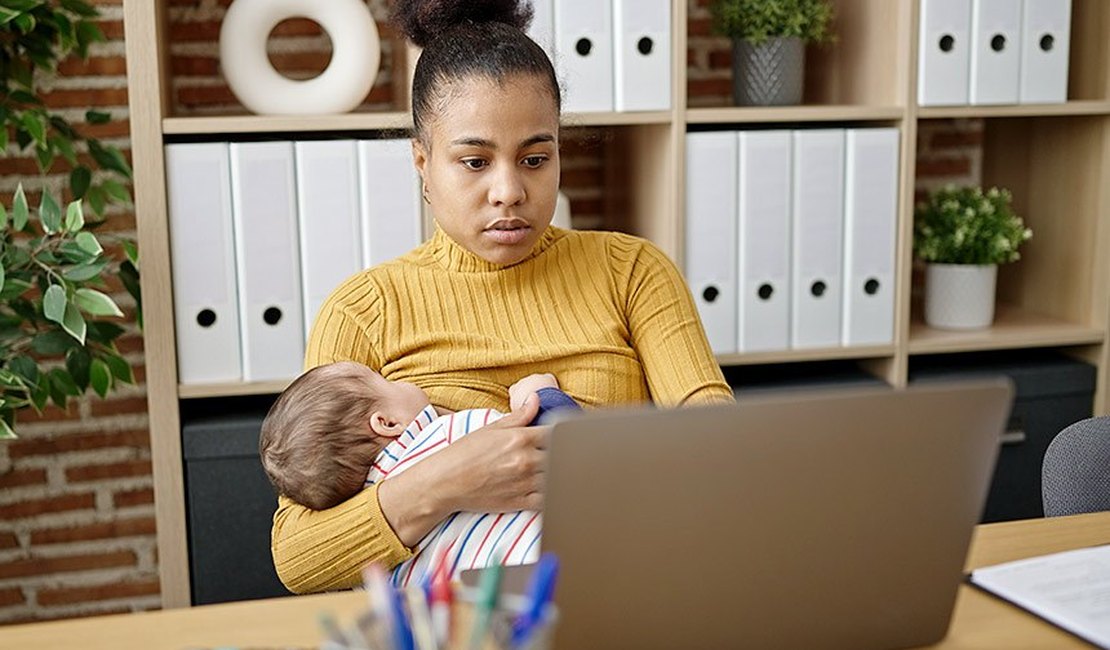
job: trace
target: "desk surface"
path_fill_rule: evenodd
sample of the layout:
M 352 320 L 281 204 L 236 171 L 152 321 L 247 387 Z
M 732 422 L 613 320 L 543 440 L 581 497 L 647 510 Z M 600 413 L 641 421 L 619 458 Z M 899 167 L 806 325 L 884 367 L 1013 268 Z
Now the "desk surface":
M 316 615 L 325 609 L 334 612 L 342 621 L 350 621 L 365 604 L 365 594 L 356 592 L 330 594 L 205 606 L 195 608 L 99 617 L 45 623 L 0 627 L 0 649 L 76 650 L 167 649 L 237 647 L 312 648 L 320 642 Z M 950 631 L 945 641 L 931 648 L 996 648 L 1019 647 L 1089 648 L 1084 642 L 1004 602 L 965 585 L 960 590 Z M 967 562 L 968 569 L 1074 548 L 1110 543 L 1110 512 L 1062 518 L 1033 520 L 985 525 L 977 528 Z

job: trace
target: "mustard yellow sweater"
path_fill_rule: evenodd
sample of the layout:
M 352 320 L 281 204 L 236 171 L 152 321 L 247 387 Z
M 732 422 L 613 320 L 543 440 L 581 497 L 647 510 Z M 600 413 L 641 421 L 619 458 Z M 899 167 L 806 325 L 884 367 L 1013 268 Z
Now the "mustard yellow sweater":
M 317 316 L 307 348 L 306 368 L 344 359 L 362 362 L 391 380 L 404 380 L 423 387 L 433 404 L 451 409 L 488 408 L 508 410 L 507 387 L 529 373 L 552 372 L 561 388 L 586 407 L 652 402 L 664 406 L 732 401 L 732 395 L 710 350 L 691 297 L 675 265 L 649 241 L 619 233 L 568 231 L 549 227 L 526 260 L 504 268 L 480 259 L 437 230 L 433 238 L 403 257 L 352 276 L 333 292 Z M 358 584 L 360 568 L 374 560 L 393 566 L 411 555 L 389 526 L 378 505 L 376 487 L 370 487 L 343 504 L 325 511 L 311 511 L 281 496 L 272 531 L 272 548 L 278 575 L 293 592 L 311 592 Z

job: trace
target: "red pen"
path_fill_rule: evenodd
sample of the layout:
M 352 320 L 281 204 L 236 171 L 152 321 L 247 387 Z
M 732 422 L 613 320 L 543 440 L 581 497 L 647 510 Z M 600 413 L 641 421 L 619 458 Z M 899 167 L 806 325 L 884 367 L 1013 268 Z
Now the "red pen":
M 448 647 L 450 632 L 450 620 L 452 601 L 452 592 L 447 559 L 448 553 L 442 553 L 433 573 L 430 591 L 432 625 L 437 647 L 442 648 Z

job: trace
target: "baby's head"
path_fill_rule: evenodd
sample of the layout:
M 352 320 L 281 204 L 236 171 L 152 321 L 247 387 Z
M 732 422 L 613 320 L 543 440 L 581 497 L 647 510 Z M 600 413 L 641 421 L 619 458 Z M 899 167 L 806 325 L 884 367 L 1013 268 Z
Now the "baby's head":
M 299 377 L 279 396 L 263 422 L 260 438 L 260 454 L 263 467 L 277 491 L 312 509 L 325 509 L 341 503 L 361 490 L 371 465 L 382 448 L 401 434 L 429 403 L 427 395 L 417 386 L 403 382 L 391 382 L 361 363 L 343 361 L 311 369 Z

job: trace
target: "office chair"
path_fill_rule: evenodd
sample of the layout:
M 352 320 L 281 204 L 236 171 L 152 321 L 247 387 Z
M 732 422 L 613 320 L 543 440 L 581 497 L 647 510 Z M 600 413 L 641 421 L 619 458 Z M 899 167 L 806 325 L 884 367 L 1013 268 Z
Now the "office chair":
M 1042 494 L 1045 516 L 1051 517 L 1110 510 L 1110 416 L 1092 418 L 1077 422 L 1063 429 L 1052 441 L 1046 451 L 1042 467 Z

